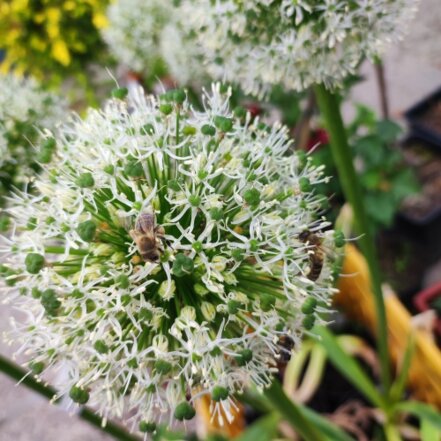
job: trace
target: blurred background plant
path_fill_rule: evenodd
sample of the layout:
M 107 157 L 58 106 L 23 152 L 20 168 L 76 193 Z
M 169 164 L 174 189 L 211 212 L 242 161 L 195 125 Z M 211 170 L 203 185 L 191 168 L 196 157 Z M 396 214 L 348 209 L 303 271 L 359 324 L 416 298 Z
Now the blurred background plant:
M 40 169 L 39 164 L 50 162 L 54 147 L 49 141 L 40 151 L 41 132 L 55 130 L 60 120 L 66 116 L 67 110 L 66 102 L 56 94 L 46 91 L 38 82 L 31 78 L 21 78 L 12 74 L 0 75 L 0 165 L 0 206 L 4 204 L 4 199 L 13 188 L 24 190 L 34 176 Z
M 67 80 L 74 78 L 87 93 L 90 101 L 94 99 L 92 85 L 94 80 L 87 70 L 90 65 L 100 63 L 105 65 L 110 62 L 106 55 L 105 46 L 98 31 L 108 24 L 104 12 L 109 0 L 44 0 L 40 1 L 28 0 L 13 0 L 0 2 L 0 39 L 2 48 L 6 54 L 1 66 L 3 72 L 15 71 L 19 74 L 28 74 L 53 87 L 58 87 Z

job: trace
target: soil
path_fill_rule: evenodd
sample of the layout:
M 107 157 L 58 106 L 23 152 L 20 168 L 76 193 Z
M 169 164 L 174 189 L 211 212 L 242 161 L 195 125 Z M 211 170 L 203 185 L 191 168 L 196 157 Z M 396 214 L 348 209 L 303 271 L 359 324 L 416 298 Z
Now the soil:
M 402 213 L 408 218 L 420 222 L 424 222 L 424 220 L 441 211 L 441 154 L 432 151 L 428 145 L 422 141 L 414 139 L 407 142 L 404 146 L 403 151 L 406 162 L 415 169 L 416 174 L 421 186 L 421 192 L 406 198 L 402 206 Z M 441 114 L 440 116 L 440 131 L 441 129 Z M 441 110 L 441 102 L 440 104 L 440 112 Z
M 420 123 L 429 128 L 432 129 L 441 134 L 441 101 L 435 101 L 421 116 L 419 120 Z

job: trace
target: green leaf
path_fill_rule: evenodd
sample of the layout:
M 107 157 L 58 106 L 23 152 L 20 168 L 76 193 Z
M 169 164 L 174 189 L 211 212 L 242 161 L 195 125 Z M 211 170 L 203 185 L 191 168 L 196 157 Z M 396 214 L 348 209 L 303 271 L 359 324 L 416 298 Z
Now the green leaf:
M 293 402 L 287 397 L 278 381 L 274 380 L 271 386 L 265 390 L 265 395 L 269 402 L 296 431 L 301 436 L 306 440 L 311 441 L 325 441 L 326 439 L 321 433 L 305 416 L 297 404 Z
M 344 376 L 362 393 L 377 407 L 384 408 L 385 406 L 384 400 L 371 380 L 354 359 L 344 351 L 330 331 L 323 327 L 315 327 L 315 333 L 320 337 L 319 342 L 325 349 L 329 358 L 334 365 L 340 372 Z
M 279 415 L 273 413 L 261 418 L 250 426 L 247 430 L 236 439 L 238 441 L 266 441 L 271 440 L 275 438 L 277 434 L 278 426 L 280 419 Z
M 422 421 L 427 420 L 428 423 L 435 427 L 439 430 L 441 430 L 441 415 L 436 409 L 429 405 L 420 402 L 414 401 L 409 401 L 405 402 L 402 402 L 396 405 L 394 409 L 398 411 L 409 413 L 417 417 Z
M 413 334 L 409 335 L 409 336 L 405 352 L 401 363 L 400 370 L 396 379 L 391 388 L 390 393 L 391 399 L 395 402 L 400 400 L 404 392 L 406 383 L 408 376 L 411 363 L 415 350 L 415 339 Z
M 377 122 L 377 131 L 379 136 L 383 142 L 388 143 L 394 142 L 399 136 L 402 132 L 401 127 L 396 123 L 390 120 L 384 120 Z
M 434 426 L 427 420 L 423 420 L 422 419 L 420 433 L 421 431 L 421 441 L 437 441 L 441 440 L 441 431 Z

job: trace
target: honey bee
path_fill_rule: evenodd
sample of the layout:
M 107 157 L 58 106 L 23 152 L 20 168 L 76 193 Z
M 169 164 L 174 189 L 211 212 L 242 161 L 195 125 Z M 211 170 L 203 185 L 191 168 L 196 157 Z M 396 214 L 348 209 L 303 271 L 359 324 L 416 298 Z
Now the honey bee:
M 146 262 L 157 262 L 163 249 L 162 243 L 165 239 L 165 233 L 164 228 L 160 225 L 156 225 L 155 215 L 152 213 L 141 213 L 135 223 L 134 228 L 129 231 L 130 236 L 134 240 L 142 259 Z
M 325 252 L 322 246 L 322 239 L 318 235 L 308 230 L 304 230 L 299 236 L 299 240 L 307 245 L 309 249 L 310 255 L 310 270 L 307 276 L 308 279 L 312 281 L 316 281 L 319 277 L 323 268 L 325 256 Z
M 294 341 L 291 337 L 285 334 L 280 336 L 278 341 L 279 351 L 280 361 L 284 363 L 286 363 L 290 360 L 293 348 L 295 347 Z

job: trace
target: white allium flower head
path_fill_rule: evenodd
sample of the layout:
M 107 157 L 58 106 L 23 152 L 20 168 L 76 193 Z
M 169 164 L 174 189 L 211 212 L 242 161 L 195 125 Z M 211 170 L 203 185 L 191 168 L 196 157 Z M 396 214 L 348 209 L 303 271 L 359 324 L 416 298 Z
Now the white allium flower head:
M 271 0 L 183 0 L 181 15 L 183 25 L 192 32 L 205 55 L 208 72 L 214 77 L 240 84 L 245 92 L 260 96 L 264 95 L 274 84 L 280 84 L 289 90 L 302 90 L 316 83 L 323 83 L 329 87 L 339 86 L 347 75 L 355 72 L 358 65 L 364 57 L 373 58 L 383 52 L 388 43 L 398 39 L 408 28 L 414 16 L 418 0 Z
M 26 314 L 11 335 L 21 343 L 20 350 L 31 357 L 30 365 L 38 375 L 52 369 L 66 371 L 57 388 L 78 403 L 90 402 L 104 418 L 129 414 L 131 427 L 146 431 L 153 430 L 155 422 L 189 419 L 194 415 L 194 401 L 208 392 L 217 404 L 212 406 L 214 417 L 222 418 L 222 408 L 229 419 L 235 393 L 253 383 L 262 388 L 270 384 L 276 361 L 286 349 L 279 342 L 288 338 L 297 349 L 303 334 L 322 321 L 318 314 L 328 310 L 334 279 L 335 235 L 319 214 L 321 202 L 312 189 L 326 178 L 305 156 L 289 154 L 292 145 L 285 127 L 270 128 L 229 106 L 229 91 L 216 84 L 205 96 L 203 111 L 192 109 L 183 90 L 171 91 L 158 98 L 145 96 L 140 88 L 125 100 L 112 99 L 103 110 L 90 110 L 84 120 L 76 117 L 58 133 L 56 166 L 50 164 L 36 182 L 37 194 L 18 193 L 9 212 L 13 218 L 13 231 L 2 247 L 4 265 L 0 267 L 6 281 L 7 298 Z
M 0 169 L 3 169 L 0 177 L 4 178 L 5 173 L 9 175 L 13 169 L 20 168 L 19 176 L 8 176 L 8 179 L 24 179 L 29 173 L 29 167 L 35 160 L 35 151 L 32 145 L 36 141 L 39 131 L 46 129 L 53 130 L 67 109 L 63 100 L 54 94 L 46 91 L 32 78 L 24 78 L 11 74 L 6 75 L 0 75 Z
M 155 70 L 155 66 L 165 63 L 170 73 L 179 85 L 185 85 L 199 83 L 206 75 L 200 61 L 200 55 L 196 53 L 197 47 L 192 39 L 183 33 L 177 14 L 178 10 L 173 0 L 119 0 L 109 5 L 107 13 L 109 24 L 102 32 L 105 40 L 113 53 L 122 63 L 135 72 L 142 74 Z

